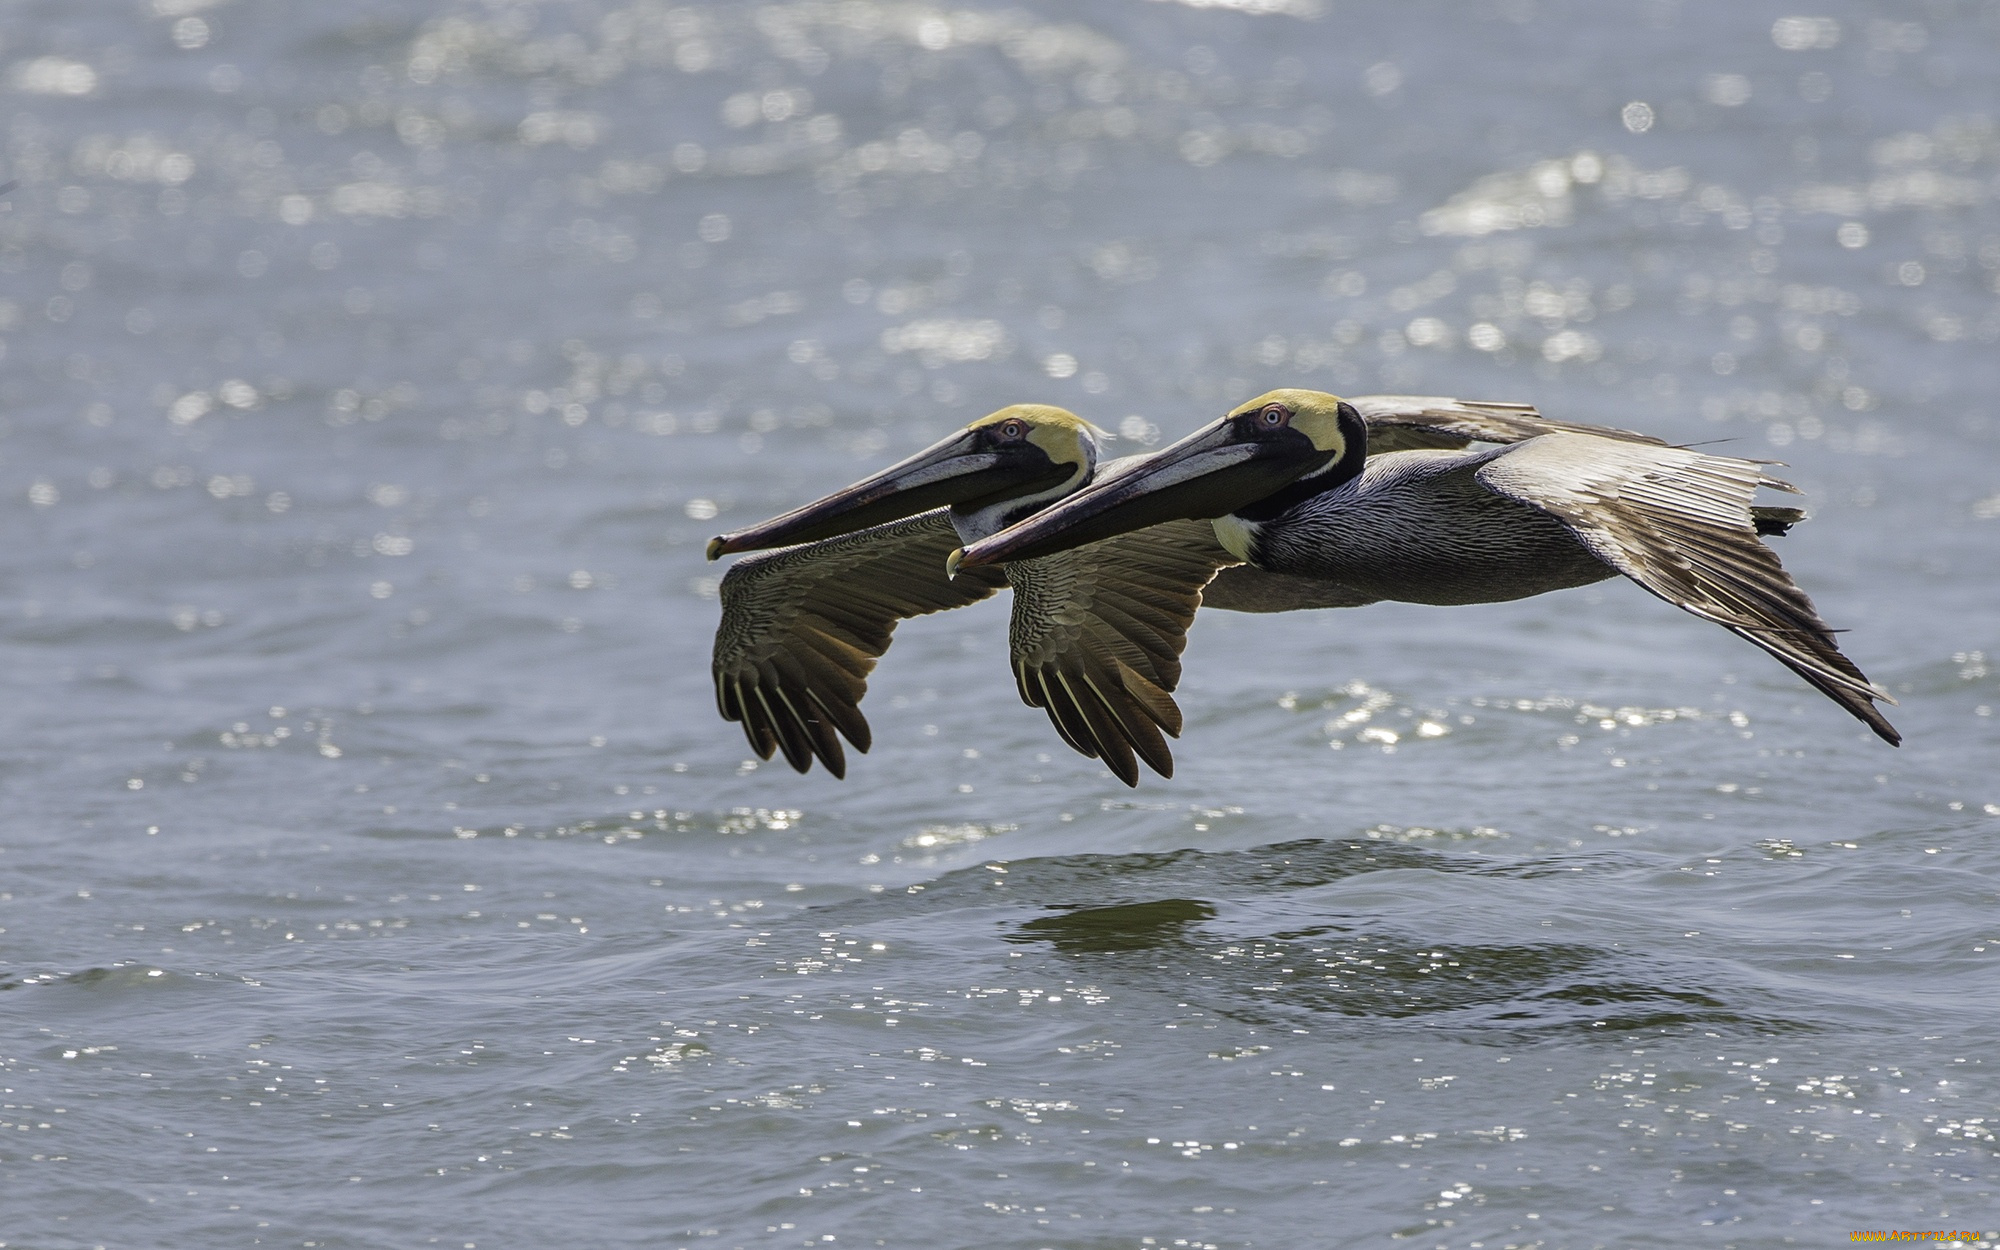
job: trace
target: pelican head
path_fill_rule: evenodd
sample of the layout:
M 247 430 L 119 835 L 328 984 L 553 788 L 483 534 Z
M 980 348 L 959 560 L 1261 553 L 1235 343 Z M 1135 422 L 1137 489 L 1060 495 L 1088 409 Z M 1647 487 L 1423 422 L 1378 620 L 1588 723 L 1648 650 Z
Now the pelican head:
M 1298 501 L 1340 484 L 1358 473 L 1366 454 L 1366 427 L 1357 409 L 1336 396 L 1308 390 L 1275 390 L 1239 406 L 1226 417 L 1153 454 L 1125 464 L 1073 495 L 954 555 L 951 569 L 1043 556 L 1171 520 L 1235 515 L 1251 521 L 1269 519 Z
M 1087 483 L 1095 467 L 1101 430 L 1062 408 L 1035 404 L 1016 404 L 998 410 L 907 459 L 827 497 L 760 524 L 714 538 L 707 545 L 707 557 L 823 540 L 908 517 L 946 505 L 961 536 L 968 541 L 994 532 Z

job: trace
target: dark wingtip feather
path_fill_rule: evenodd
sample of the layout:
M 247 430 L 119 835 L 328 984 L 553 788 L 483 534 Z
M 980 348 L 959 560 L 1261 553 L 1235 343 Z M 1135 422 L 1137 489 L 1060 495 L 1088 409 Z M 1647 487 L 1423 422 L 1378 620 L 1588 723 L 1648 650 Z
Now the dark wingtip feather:
M 1128 751 L 1116 754 L 1105 752 L 1100 757 L 1116 778 L 1130 788 L 1137 788 L 1140 778 L 1136 757 Z
M 836 742 L 831 753 L 821 755 L 822 762 L 827 771 L 837 780 L 844 780 L 846 772 L 846 762 L 844 756 Z
M 1084 684 L 1099 705 L 1099 710 L 1116 732 L 1147 766 L 1162 777 L 1172 777 L 1172 755 L 1159 728 L 1142 707 L 1119 681 L 1119 676 L 1100 668 L 1096 673 L 1083 675 Z
M 1070 747 L 1088 758 L 1097 758 L 1099 753 L 1092 740 L 1088 726 L 1060 687 L 1050 685 L 1047 671 L 1037 670 L 1032 671 L 1035 686 L 1039 688 L 1040 698 L 1032 697 L 1028 682 L 1029 670 L 1020 670 L 1023 694 L 1031 705 L 1043 708 L 1059 734 Z
M 1900 746 L 1903 737 L 1876 705 L 1877 699 L 1895 703 L 1888 693 L 1868 683 L 1866 676 L 1827 639 L 1822 640 L 1805 631 L 1757 631 L 1730 624 L 1730 631 L 1761 648 L 1865 725 L 1891 746 Z
M 1132 745 L 1121 730 L 1114 715 L 1098 699 L 1084 698 L 1072 689 L 1066 675 L 1058 673 L 1058 677 L 1071 697 L 1073 704 L 1089 727 L 1091 738 L 1098 750 L 1099 757 L 1114 774 L 1129 787 L 1136 787 L 1139 777 L 1138 761 Z

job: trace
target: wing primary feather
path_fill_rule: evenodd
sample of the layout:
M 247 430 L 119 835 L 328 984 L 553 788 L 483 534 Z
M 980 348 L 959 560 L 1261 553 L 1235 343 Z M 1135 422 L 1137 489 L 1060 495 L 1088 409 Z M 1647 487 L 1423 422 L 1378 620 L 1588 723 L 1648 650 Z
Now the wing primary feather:
M 1868 726 L 1878 736 L 1892 745 L 1900 746 L 1901 734 L 1874 705 L 1873 700 L 1880 698 L 1893 703 L 1879 688 L 1856 689 L 1853 683 L 1827 671 L 1822 660 L 1809 652 L 1801 654 L 1783 646 L 1780 640 L 1732 627 L 1732 631 L 1764 650 L 1845 710 Z
M 811 767 L 812 753 L 808 742 L 798 727 L 777 715 L 763 686 L 758 686 L 755 692 L 758 701 L 764 710 L 764 714 L 779 747 L 788 762 L 797 772 L 804 773 Z
M 1111 673 L 1086 671 L 1078 675 L 1092 692 L 1104 713 L 1112 720 L 1123 743 L 1160 776 L 1171 779 L 1173 768 L 1172 756 L 1157 726 L 1129 696 Z M 1136 784 L 1136 773 L 1130 784 Z
M 886 651 L 899 620 L 968 604 L 990 596 L 1005 583 L 999 570 L 976 570 L 955 580 L 944 576 L 944 561 L 960 541 L 946 511 L 940 510 L 820 542 L 747 556 L 731 567 L 721 584 L 722 616 L 716 633 L 713 664 L 718 710 L 723 718 L 741 721 L 751 746 L 765 760 L 781 750 L 792 767 L 804 773 L 817 758 L 838 778 L 847 765 L 841 737 L 865 753 L 873 734 L 858 707 L 877 659 Z
M 1161 688 L 1120 660 L 1114 660 L 1124 689 L 1145 712 L 1147 716 L 1169 736 L 1179 738 L 1184 726 L 1182 713 L 1173 699 Z
M 1019 687 L 1025 703 L 1043 707 L 1067 742 L 1082 753 L 1101 759 L 1128 785 L 1137 784 L 1138 762 L 1169 776 L 1173 758 L 1162 733 L 1178 736 L 1184 721 L 1170 694 L 1180 678 L 1186 631 L 1200 603 L 1202 589 L 1220 569 L 1240 562 L 1219 545 L 1208 522 L 1178 520 L 1050 556 L 1007 565 L 1016 595 L 1009 638 Z
M 780 684 L 774 687 L 787 710 L 802 730 L 813 752 L 836 779 L 844 779 L 845 767 L 844 753 L 830 723 L 798 707 L 786 685 Z
M 1136 787 L 1138 780 L 1138 768 L 1132 747 L 1116 729 L 1115 721 L 1098 701 L 1082 699 L 1078 696 L 1068 674 L 1058 670 L 1055 675 L 1090 730 L 1092 740 L 1098 748 L 1099 757 L 1115 775 L 1129 787 Z
M 1722 627 L 1767 652 L 1892 745 L 1901 738 L 1874 703 L 1891 699 L 1840 651 L 1834 633 L 1758 534 L 1769 526 L 1787 527 L 1803 516 L 1795 509 L 1761 509 L 1750 502 L 1757 487 L 1795 488 L 1762 472 L 1760 463 L 1670 447 L 1623 444 L 1553 434 L 1490 457 L 1474 476 L 1491 490 L 1541 510 L 1564 524 L 1593 554 L 1662 600 Z
M 1050 682 L 1050 674 L 1045 670 L 1037 670 L 1035 676 L 1043 695 L 1042 705 L 1059 733 L 1068 745 L 1088 758 L 1100 758 L 1088 725 L 1065 692 L 1059 694 L 1057 687 Z
M 735 701 L 740 713 L 739 717 L 753 751 L 763 760 L 771 759 L 778 746 L 776 735 L 756 716 L 745 697 L 742 682 L 738 680 L 732 683 Z
M 807 692 L 819 710 L 860 753 L 867 754 L 872 745 L 872 730 L 862 713 L 854 705 L 825 697 L 816 689 L 811 689 Z

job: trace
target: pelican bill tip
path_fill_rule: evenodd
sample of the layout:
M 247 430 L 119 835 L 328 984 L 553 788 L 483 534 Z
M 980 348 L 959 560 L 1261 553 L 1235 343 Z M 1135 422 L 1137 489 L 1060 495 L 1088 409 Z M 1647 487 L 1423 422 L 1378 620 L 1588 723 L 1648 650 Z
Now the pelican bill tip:
M 710 539 L 705 548 L 706 558 L 711 563 L 727 552 L 727 537 L 719 535 Z
M 962 546 L 954 549 L 947 557 L 945 568 L 948 580 L 954 580 L 965 557 L 965 550 Z

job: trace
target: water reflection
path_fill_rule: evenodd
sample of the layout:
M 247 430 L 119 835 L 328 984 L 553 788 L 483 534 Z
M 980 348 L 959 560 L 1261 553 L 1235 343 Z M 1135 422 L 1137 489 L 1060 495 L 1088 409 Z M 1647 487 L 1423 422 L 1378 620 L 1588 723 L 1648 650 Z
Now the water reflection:
M 1152 902 L 1066 909 L 1058 914 L 1022 923 L 1008 938 L 1013 941 L 1048 941 L 1065 954 L 1079 955 L 1142 950 L 1185 944 L 1191 940 L 1190 926 L 1216 916 L 1215 906 L 1199 900 L 1167 899 Z
M 1406 906 L 1395 925 L 1356 909 L 1326 887 L 1370 874 L 1394 874 L 1400 893 L 1429 896 L 1431 882 L 1407 873 L 1465 874 L 1532 881 L 1618 866 L 1613 860 L 1498 860 L 1365 840 L 1308 840 L 1240 851 L 1058 857 L 963 869 L 919 891 L 814 909 L 814 928 L 874 934 L 934 915 L 961 933 L 970 915 L 985 912 L 1000 918 L 1002 940 L 1017 946 L 1044 946 L 1063 961 L 1064 974 L 1112 991 L 1139 992 L 1258 1025 L 1323 1027 L 1336 1019 L 1400 1021 L 1479 1036 L 1532 1037 L 1580 1032 L 1793 1031 L 1802 1025 L 1773 1010 L 1767 996 L 1718 966 L 1614 943 L 1598 946 L 1568 942 L 1477 942 L 1416 933 Z M 1043 913 L 1018 919 L 1024 906 Z

